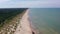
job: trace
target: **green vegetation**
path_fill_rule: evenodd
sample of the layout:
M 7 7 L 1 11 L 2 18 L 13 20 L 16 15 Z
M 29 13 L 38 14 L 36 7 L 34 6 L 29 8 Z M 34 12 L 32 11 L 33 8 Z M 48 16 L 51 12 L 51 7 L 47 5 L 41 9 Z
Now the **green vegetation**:
M 0 25 L 1 27 L 3 23 L 4 25 L 4 21 L 6 20 L 10 21 L 8 20 L 11 19 L 16 15 L 21 13 L 28 8 L 6 8 L 4 9 L 0 9 Z

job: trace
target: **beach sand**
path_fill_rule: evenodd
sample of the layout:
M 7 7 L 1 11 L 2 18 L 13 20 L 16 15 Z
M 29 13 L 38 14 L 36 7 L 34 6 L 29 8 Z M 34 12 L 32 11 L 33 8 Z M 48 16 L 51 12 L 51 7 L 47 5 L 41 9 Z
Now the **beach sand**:
M 0 34 L 14 34 L 15 31 L 18 25 L 20 20 L 24 14 L 26 12 L 22 12 L 24 13 L 21 13 L 17 15 L 16 15 L 13 17 L 5 20 L 4 23 L 5 24 L 1 24 L 4 26 L 0 26 Z
M 20 23 L 19 23 L 17 28 L 14 34 L 32 34 L 32 31 L 30 25 L 28 18 L 29 18 L 28 14 L 29 10 L 27 10 L 20 21 Z
M 33 29 L 31 25 L 32 25 L 31 22 L 30 18 L 29 20 L 29 14 L 28 16 L 29 10 L 30 9 L 26 10 L 24 10 L 26 11 L 22 13 L 17 15 L 13 18 L 5 21 L 6 22 L 3 27 L 0 28 L 0 34 L 32 34 L 36 33 L 35 29 Z

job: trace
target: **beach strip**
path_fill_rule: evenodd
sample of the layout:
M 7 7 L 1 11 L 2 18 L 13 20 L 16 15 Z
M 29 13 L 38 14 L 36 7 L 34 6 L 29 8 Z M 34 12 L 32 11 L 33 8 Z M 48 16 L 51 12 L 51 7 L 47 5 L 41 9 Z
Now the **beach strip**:
M 29 10 L 26 10 L 26 11 L 21 20 L 20 19 L 20 23 L 19 23 L 17 28 L 14 34 L 32 34 L 32 31 L 30 25 L 28 18 L 29 18 L 28 14 Z

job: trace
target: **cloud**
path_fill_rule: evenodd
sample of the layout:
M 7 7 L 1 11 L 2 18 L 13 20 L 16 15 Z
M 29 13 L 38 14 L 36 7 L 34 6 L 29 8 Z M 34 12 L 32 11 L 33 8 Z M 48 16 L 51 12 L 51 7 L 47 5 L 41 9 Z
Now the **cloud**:
M 10 0 L 6 0 L 6 1 L 4 1 L 4 3 L 0 4 L 0 8 L 44 8 L 44 7 L 60 7 L 60 1 L 56 1 L 56 0 L 55 1 L 13 1 L 12 0 L 10 1 Z M 9 2 L 8 2 L 9 1 Z
M 0 0 L 0 3 L 3 3 L 9 1 L 11 0 Z

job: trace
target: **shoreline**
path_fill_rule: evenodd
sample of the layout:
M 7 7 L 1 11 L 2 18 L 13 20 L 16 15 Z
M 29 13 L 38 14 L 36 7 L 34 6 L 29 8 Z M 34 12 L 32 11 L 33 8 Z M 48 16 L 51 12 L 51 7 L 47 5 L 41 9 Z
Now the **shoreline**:
M 29 14 L 29 10 L 28 8 L 22 17 L 19 24 L 18 25 L 14 34 L 37 34 L 36 30 L 32 27 L 32 23 L 30 22 L 32 22 L 29 17 L 28 12 Z
M 30 18 L 28 14 L 30 13 L 28 12 L 27 14 L 28 18 L 27 19 L 29 22 L 29 24 L 32 34 L 37 34 L 37 31 L 34 27 Z M 29 12 L 29 9 L 28 10 Z
M 30 26 L 32 33 L 37 34 L 37 31 L 34 27 L 30 18 L 30 16 L 28 19 Z

